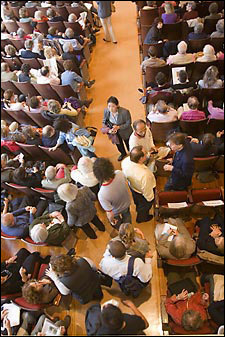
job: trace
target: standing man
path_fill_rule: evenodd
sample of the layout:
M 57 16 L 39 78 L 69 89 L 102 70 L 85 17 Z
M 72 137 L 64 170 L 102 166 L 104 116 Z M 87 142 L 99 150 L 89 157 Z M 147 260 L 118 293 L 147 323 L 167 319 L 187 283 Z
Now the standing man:
M 143 146 L 137 146 L 132 149 L 130 153 L 130 157 L 127 157 L 122 163 L 122 170 L 129 182 L 130 188 L 133 196 L 134 202 L 136 206 L 137 216 L 136 222 L 140 223 L 149 221 L 154 217 L 148 213 L 153 204 L 154 200 L 154 189 L 156 186 L 156 182 L 155 178 L 153 174 L 145 164 L 147 157 L 146 152 Z
M 104 30 L 105 38 L 102 39 L 106 42 L 111 42 L 111 41 L 115 44 L 117 44 L 117 42 L 112 25 L 111 19 L 112 11 L 112 5 L 113 1 L 96 1 L 98 5 L 98 15 L 99 17 Z
M 129 146 L 130 152 L 134 147 L 139 146 L 143 146 L 145 150 L 149 155 L 151 151 L 156 151 L 156 147 L 155 147 L 151 130 L 148 128 L 145 121 L 141 119 L 134 121 L 133 126 L 134 131 L 131 135 L 129 141 Z

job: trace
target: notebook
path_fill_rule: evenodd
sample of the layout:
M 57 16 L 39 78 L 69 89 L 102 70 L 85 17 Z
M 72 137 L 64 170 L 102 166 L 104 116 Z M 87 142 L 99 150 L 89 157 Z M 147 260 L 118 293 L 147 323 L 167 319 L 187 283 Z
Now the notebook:
M 44 336 L 53 336 L 60 335 L 60 328 L 53 323 L 52 321 L 47 318 L 46 318 L 43 325 L 42 329 L 41 333 L 42 332 Z
M 10 326 L 12 327 L 17 326 L 20 324 L 20 308 L 14 304 L 12 303 L 6 303 L 4 304 L 3 305 L 3 310 L 5 309 L 9 310 L 8 311 L 7 317 L 10 322 Z

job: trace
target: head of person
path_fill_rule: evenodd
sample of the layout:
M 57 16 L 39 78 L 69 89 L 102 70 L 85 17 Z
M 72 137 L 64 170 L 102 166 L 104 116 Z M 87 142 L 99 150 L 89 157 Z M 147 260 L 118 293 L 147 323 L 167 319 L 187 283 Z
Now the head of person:
M 10 68 L 8 64 L 4 62 L 2 63 L 1 64 L 1 72 L 10 72 Z
M 201 34 L 203 31 L 204 27 L 203 23 L 199 23 L 201 22 L 197 23 L 194 27 L 194 33 L 197 34 Z
M 48 34 L 53 36 L 57 35 L 57 31 L 56 27 L 52 27 L 54 26 L 50 27 L 49 26 L 48 33 Z
M 189 3 L 188 1 L 186 8 L 187 12 L 190 12 L 195 10 L 196 9 L 196 5 L 195 1 L 190 1 Z
M 38 96 L 32 96 L 30 100 L 30 108 L 35 109 L 39 108 L 41 105 L 40 98 L 39 100 Z
M 66 133 L 72 128 L 72 124 L 68 119 L 60 118 L 56 118 L 58 119 L 54 120 L 53 124 L 53 128 L 58 131 L 60 131 Z
M 42 281 L 38 281 L 34 279 L 28 280 L 30 281 L 25 282 L 22 288 L 22 295 L 23 297 L 28 303 L 33 304 L 40 304 L 42 303 L 43 289 L 43 283 L 40 282 Z
M 28 11 L 26 7 L 23 7 L 19 9 L 19 17 L 21 18 L 25 18 L 29 17 Z
M 185 70 L 181 70 L 178 75 L 179 82 L 182 84 L 186 83 L 188 79 L 188 75 L 186 71 Z
M 72 14 L 69 14 L 68 18 L 68 22 L 71 23 L 75 23 L 77 19 L 77 17 L 74 13 L 70 13 Z
M 48 180 L 53 180 L 56 176 L 57 170 L 56 172 L 56 167 L 52 166 L 48 166 L 46 170 L 45 171 L 45 175 Z
M 188 47 L 186 42 L 185 41 L 181 41 L 178 45 L 177 47 L 179 55 L 180 54 L 185 55 L 187 51 L 187 47 Z
M 135 163 L 143 164 L 147 159 L 147 154 L 143 146 L 135 146 L 130 152 L 130 160 Z
M 34 43 L 33 42 L 31 39 L 29 39 L 25 41 L 24 45 L 26 50 L 32 50 L 33 48 Z
M 28 64 L 24 63 L 23 65 L 22 63 L 21 70 L 21 71 L 24 75 L 29 76 L 31 68 L 30 64 Z
M 108 98 L 107 102 L 107 106 L 110 112 L 112 113 L 116 113 L 118 109 L 119 105 L 119 102 L 117 98 L 113 96 L 112 96 Z
M 151 58 L 156 58 L 157 56 L 157 51 L 156 47 L 152 46 L 150 46 L 148 50 L 148 56 Z
M 80 158 L 77 165 L 78 169 L 81 173 L 85 175 L 93 172 L 93 165 L 94 163 L 92 159 L 88 157 L 84 157 L 84 156 Z
M 72 53 L 74 51 L 72 43 L 68 42 L 65 42 L 63 45 L 63 52 L 66 53 Z
M 51 59 L 53 57 L 52 48 L 53 47 L 47 46 L 44 48 L 44 55 L 46 59 Z
M 215 243 L 217 247 L 219 252 L 224 255 L 224 237 L 222 236 L 215 238 Z
M 125 257 L 126 253 L 126 248 L 124 244 L 121 241 L 115 240 L 109 242 L 109 251 L 112 256 L 113 257 L 117 259 L 123 259 Z
M 161 72 L 158 72 L 155 78 L 155 80 L 158 86 L 162 86 L 166 84 L 167 82 L 167 78 L 165 74 Z
M 48 102 L 48 111 L 56 114 L 60 113 L 61 109 L 61 104 L 57 101 L 53 99 L 50 99 Z
M 26 136 L 23 135 L 22 132 L 16 132 L 18 133 L 13 133 L 11 136 L 11 140 L 15 142 L 24 143 L 26 142 Z
M 140 119 L 135 121 L 134 120 L 133 126 L 134 130 L 137 135 L 141 137 L 145 137 L 147 129 L 146 122 L 144 120 Z
M 204 55 L 209 57 L 211 56 L 215 56 L 215 50 L 213 46 L 208 44 L 204 46 L 203 51 Z
M 25 137 L 30 138 L 35 138 L 35 137 L 37 134 L 36 130 L 35 129 L 35 128 L 30 125 L 26 125 L 21 128 L 22 129 L 22 133 Z
M 156 103 L 155 108 L 155 109 L 158 113 L 165 114 L 168 112 L 168 106 L 165 101 L 161 100 L 160 100 Z
M 8 155 L 6 153 L 2 153 L 4 154 L 1 154 L 1 167 L 2 169 L 6 167 L 8 160 Z
M 9 127 L 6 125 L 2 125 L 1 128 L 1 139 L 7 138 L 9 134 Z
M 49 125 L 48 125 L 44 127 L 42 131 L 42 136 L 47 137 L 45 138 L 50 138 L 54 136 L 55 132 L 55 131 L 54 127 L 53 127 Z
M 183 328 L 188 331 L 195 331 L 199 329 L 203 326 L 203 321 L 199 312 L 194 310 L 187 310 L 183 313 L 181 323 Z
M 56 15 L 56 11 L 54 9 L 50 8 L 48 9 L 47 10 L 46 14 L 49 19 L 51 19 L 55 17 Z
M 93 166 L 93 171 L 95 176 L 99 182 L 101 184 L 109 181 L 115 177 L 115 171 L 114 167 L 112 163 L 109 159 L 105 158 L 97 158 L 94 163 Z
M 164 7 L 166 15 L 167 14 L 175 13 L 174 12 L 174 8 L 172 4 L 170 3 L 166 3 Z
M 1 222 L 3 226 L 11 228 L 12 226 L 13 228 L 15 224 L 15 220 L 14 217 L 12 213 L 7 213 L 1 216 Z
M 15 101 L 15 95 L 12 89 L 8 89 L 4 92 L 3 97 L 5 102 L 7 102 L 14 103 Z
M 122 326 L 123 326 L 124 320 L 123 315 L 121 311 L 118 307 L 113 305 L 109 303 L 104 306 L 101 312 L 101 319 L 103 326 L 105 326 L 112 330 L 117 331 L 121 330 Z
M 34 15 L 34 19 L 37 20 L 42 20 L 42 19 L 44 15 L 43 16 L 42 11 L 38 10 L 36 11 L 35 11 Z
M 73 71 L 74 69 L 74 64 L 72 60 L 65 60 L 63 63 L 64 70 L 67 71 Z
M 184 237 L 180 235 L 176 235 L 170 243 L 169 247 L 169 251 L 171 255 L 173 255 L 176 259 L 180 259 L 184 257 L 186 252 L 186 242 Z
M 15 132 L 17 129 L 18 131 L 19 125 L 18 123 L 14 121 L 15 122 L 12 122 L 9 126 L 9 131 L 11 132 Z
M 197 97 L 193 96 L 192 96 L 190 97 L 189 97 L 187 102 L 188 106 L 190 109 L 191 110 L 197 110 L 199 106 L 199 102 Z
M 14 57 L 16 56 L 16 52 L 17 52 L 15 47 L 11 45 L 6 45 L 4 49 L 7 56 Z
M 74 37 L 74 32 L 72 28 L 67 28 L 65 32 L 65 36 L 69 39 L 73 39 Z
M 129 223 L 122 223 L 119 228 L 119 236 L 121 240 L 127 249 L 131 244 L 132 246 L 133 240 L 134 242 L 135 233 L 133 225 Z
M 26 35 L 24 30 L 22 28 L 18 28 L 17 32 L 17 36 L 22 39 L 22 37 L 23 39 L 25 35 Z
M 207 147 L 210 147 L 214 144 L 215 140 L 215 136 L 213 134 L 207 133 L 206 135 L 205 133 L 202 139 L 202 143 Z
M 217 67 L 215 66 L 210 66 L 205 72 L 204 76 L 203 77 L 204 86 L 209 88 L 213 86 L 214 84 L 218 79 L 219 72 Z
M 50 70 L 48 66 L 43 66 L 45 67 L 42 67 L 40 72 L 42 76 L 47 77 L 49 77 L 50 73 Z
M 75 259 L 74 258 L 70 256 L 65 254 L 61 254 L 61 255 L 51 257 L 50 262 L 52 269 L 58 276 L 68 275 L 72 274 L 77 264 Z
M 182 133 L 178 132 L 176 132 L 169 135 L 168 140 L 167 138 L 170 147 L 172 151 L 176 152 L 182 150 L 185 145 L 186 141 L 186 135 Z
M 213 15 L 218 13 L 218 8 L 219 10 L 218 5 L 215 1 L 214 3 L 211 3 L 209 7 L 209 12 L 212 16 Z
M 76 200 L 77 194 L 78 194 L 78 190 L 77 186 L 71 183 L 66 183 L 61 185 L 60 185 L 57 190 L 57 191 L 59 198 L 65 202 L 70 202 Z
M 216 27 L 216 31 L 222 34 L 224 33 L 224 19 L 221 19 L 217 22 Z
M 157 19 L 156 17 L 153 23 L 153 26 L 157 28 L 158 30 L 162 29 L 163 25 L 163 20 L 161 18 L 157 17 Z
M 34 226 L 33 227 L 30 232 L 30 236 L 33 241 L 37 243 L 44 243 L 46 240 L 48 236 L 48 231 L 44 223 L 39 223 L 41 224 L 37 224 Z

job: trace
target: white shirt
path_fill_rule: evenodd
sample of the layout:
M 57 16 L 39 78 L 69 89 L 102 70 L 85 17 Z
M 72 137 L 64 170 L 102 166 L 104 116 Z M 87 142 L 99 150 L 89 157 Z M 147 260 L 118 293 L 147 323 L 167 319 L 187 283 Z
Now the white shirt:
M 153 174 L 148 167 L 143 164 L 141 164 L 135 163 L 130 160 L 130 157 L 126 157 L 122 162 L 122 170 L 128 181 L 131 188 L 138 193 L 142 194 L 145 198 L 149 202 L 153 200 L 154 198 L 154 194 L 153 190 L 156 186 L 156 182 L 155 178 Z
M 154 144 L 152 133 L 148 127 L 146 131 L 145 137 L 140 137 L 136 135 L 135 134 L 135 130 L 131 135 L 129 141 L 129 146 L 130 152 L 134 147 L 139 146 L 143 146 L 146 152 L 150 152 L 151 149 L 154 148 L 155 145 Z
M 178 113 L 175 109 L 171 108 L 170 108 L 167 113 L 161 113 L 157 111 L 156 112 L 152 111 L 149 113 L 147 117 L 150 122 L 156 122 L 158 123 L 165 122 L 163 123 L 176 121 L 178 120 Z
M 56 85 L 60 84 L 60 79 L 56 77 L 52 78 L 54 77 L 39 76 L 41 77 L 37 77 L 37 84 L 56 84 Z
M 99 265 L 100 265 L 102 272 L 110 276 L 115 280 L 119 280 L 120 277 L 123 276 L 127 275 L 128 267 L 128 263 L 130 256 L 131 255 L 126 254 L 124 258 L 121 260 L 115 258 L 110 255 L 106 256 L 104 256 Z M 145 262 L 141 259 L 140 258 L 136 258 L 134 262 L 133 274 L 132 276 L 138 277 L 141 282 L 145 283 L 149 281 L 152 277 L 152 273 L 151 258 L 145 258 Z

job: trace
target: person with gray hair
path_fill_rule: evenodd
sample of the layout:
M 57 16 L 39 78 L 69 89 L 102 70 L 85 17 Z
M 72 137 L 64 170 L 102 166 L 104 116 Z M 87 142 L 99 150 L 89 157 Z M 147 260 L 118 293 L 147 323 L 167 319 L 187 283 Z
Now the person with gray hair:
M 68 168 L 67 168 L 65 164 L 57 164 L 56 167 L 52 166 L 48 166 L 46 170 L 45 171 L 45 176 L 46 178 L 41 181 L 42 187 L 47 189 L 56 190 L 62 184 L 71 182 L 70 172 Z M 57 176 L 63 176 L 62 178 L 58 178 Z
M 1 80 L 2 82 L 7 81 L 17 81 L 17 78 L 16 71 L 11 71 L 9 65 L 7 63 L 3 62 L 2 64 L 1 62 Z
M 196 9 L 196 2 L 194 1 L 189 1 L 186 6 L 186 11 L 183 16 L 183 21 L 187 21 L 189 20 L 196 19 L 199 15 L 198 16 L 198 11 Z
M 212 19 L 221 19 L 221 15 L 222 14 L 218 13 L 219 9 L 219 7 L 217 3 L 216 2 L 212 2 L 214 3 L 211 3 L 208 10 L 209 10 L 210 15 L 206 16 L 205 19 L 205 20 Z
M 213 62 L 217 60 L 217 56 L 216 56 L 214 47 L 212 45 L 208 44 L 204 46 L 203 51 L 203 56 L 197 58 L 196 61 L 197 62 Z
M 224 19 L 221 19 L 217 22 L 216 27 L 216 31 L 211 34 L 210 37 L 213 38 L 224 38 Z
M 167 64 L 187 64 L 191 63 L 195 61 L 195 57 L 194 54 L 188 53 L 187 52 L 188 45 L 187 44 L 185 41 L 182 41 L 177 45 L 178 53 L 174 55 L 170 55 L 167 60 Z
M 155 235 L 157 243 L 156 248 L 161 258 L 166 259 L 188 259 L 195 252 L 196 246 L 195 242 L 192 238 L 186 227 L 184 222 L 178 218 L 175 219 L 169 218 L 168 223 L 178 228 L 176 230 L 172 229 L 168 229 L 168 231 L 165 231 L 165 224 L 157 224 L 155 231 Z
M 178 114 L 178 112 L 173 108 L 166 104 L 166 102 L 162 100 L 159 100 L 154 107 L 154 104 L 152 108 L 147 117 L 147 119 L 151 122 L 164 123 L 176 121 L 179 119 Z
M 80 63 L 78 59 L 74 53 L 74 51 L 73 44 L 70 42 L 65 42 L 62 47 L 63 48 L 63 52 L 61 56 L 63 60 L 71 60 L 73 61 L 74 69 L 79 76 L 81 76 L 81 72 L 79 67 L 80 65 Z
M 203 23 L 199 22 L 194 26 L 194 32 L 190 32 L 188 35 L 188 40 L 195 40 L 204 39 L 208 38 L 208 34 L 207 34 L 202 30 L 204 30 L 204 26 Z
M 20 39 L 24 39 L 24 38 L 26 34 L 24 30 L 22 29 L 24 28 L 18 28 L 17 33 L 17 37 Z
M 70 183 L 66 183 L 59 186 L 57 190 L 58 195 L 60 199 L 66 202 L 66 210 L 68 218 L 67 222 L 70 227 L 76 227 L 80 228 L 85 232 L 88 237 L 92 239 L 96 239 L 97 237 L 93 229 L 90 227 L 89 222 L 92 222 L 99 231 L 104 232 L 105 230 L 105 226 L 98 217 L 96 208 L 94 203 L 97 199 L 94 193 L 86 186 L 79 188 L 75 185 Z
M 26 40 L 24 44 L 25 48 L 25 50 L 23 49 L 20 50 L 19 53 L 22 58 L 29 58 L 27 59 L 34 58 L 40 58 L 40 54 L 36 53 L 35 54 L 32 50 L 34 45 L 34 42 L 31 40 Z
M 75 36 L 74 32 L 72 28 L 67 28 L 64 34 L 63 33 L 63 37 L 59 39 L 59 42 L 63 47 L 64 43 L 69 42 L 72 44 L 74 50 L 82 50 L 83 46 L 84 40 L 83 38 L 78 40 Z

